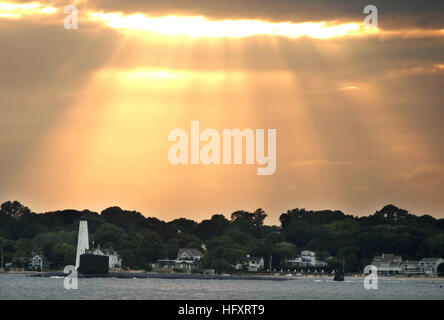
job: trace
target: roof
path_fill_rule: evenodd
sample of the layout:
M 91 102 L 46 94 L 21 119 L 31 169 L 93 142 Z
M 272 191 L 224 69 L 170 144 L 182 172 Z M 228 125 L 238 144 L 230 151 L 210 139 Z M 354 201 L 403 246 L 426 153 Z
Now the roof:
M 46 260 L 46 259 L 43 255 L 39 254 L 37 254 L 33 255 L 30 259 L 33 259 L 37 257 L 41 258 L 42 260 Z
M 107 249 L 103 248 L 101 249 L 100 249 L 104 254 L 109 255 L 117 255 L 117 252 L 113 249 L 111 248 Z
M 375 256 L 373 259 L 373 261 L 381 262 L 383 264 L 389 264 L 402 261 L 402 260 L 401 256 L 397 256 L 393 254 L 388 254 L 384 253 L 380 256 Z
M 175 264 L 195 264 L 195 262 L 193 261 L 178 260 L 164 259 L 160 259 L 156 261 L 158 262 L 157 263 Z
M 106 249 L 108 248 L 101 248 L 99 247 L 90 251 L 94 252 L 94 253 L 98 251 L 102 253 L 101 254 L 108 256 L 110 256 L 114 255 L 118 257 L 119 258 L 121 258 L 119 254 L 112 248 Z
M 249 262 L 254 262 L 259 263 L 262 258 L 263 257 L 246 257 L 246 260 Z
M 426 262 L 436 262 L 442 258 L 424 258 L 422 259 L 421 260 L 421 261 Z
M 408 260 L 406 261 L 404 261 L 400 264 L 403 265 L 413 265 L 415 266 L 419 264 L 419 261 L 410 260 L 410 261 Z
M 191 248 L 180 248 L 178 252 L 178 256 L 183 255 L 181 254 L 185 253 L 193 257 L 202 256 L 203 256 L 203 253 L 197 249 Z

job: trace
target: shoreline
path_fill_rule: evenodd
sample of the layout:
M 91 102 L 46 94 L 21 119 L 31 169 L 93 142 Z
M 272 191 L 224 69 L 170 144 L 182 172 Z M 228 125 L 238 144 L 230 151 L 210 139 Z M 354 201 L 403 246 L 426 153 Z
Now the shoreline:
M 280 281 L 285 281 L 289 280 L 288 277 L 272 276 L 244 275 L 231 275 L 227 274 L 219 275 L 195 274 L 173 273 L 167 273 L 125 272 L 110 272 L 106 274 L 78 274 L 78 278 L 110 278 L 133 279 L 182 279 L 205 280 L 257 280 Z M 27 274 L 28 276 L 35 277 L 64 277 L 67 275 L 60 271 L 58 272 L 48 272 L 33 274 Z
M 232 274 L 210 275 L 206 274 L 168 273 L 145 272 L 135 271 L 131 271 L 127 272 L 110 272 L 106 274 L 79 274 L 78 278 L 110 278 L 133 279 L 183 279 L 206 280 L 258 280 L 279 281 L 294 280 L 307 278 L 318 279 L 333 279 L 333 275 L 307 274 L 282 274 L 278 275 L 264 274 Z M 61 271 L 38 272 L 32 271 L 11 271 L 9 272 L 0 272 L 0 274 L 11 274 L 24 275 L 34 277 L 64 277 L 67 275 Z M 380 275 L 378 280 L 413 280 L 436 281 L 444 281 L 444 277 L 422 276 L 403 276 L 395 275 L 388 277 Z M 348 279 L 364 279 L 365 276 L 356 274 L 353 274 L 344 276 Z

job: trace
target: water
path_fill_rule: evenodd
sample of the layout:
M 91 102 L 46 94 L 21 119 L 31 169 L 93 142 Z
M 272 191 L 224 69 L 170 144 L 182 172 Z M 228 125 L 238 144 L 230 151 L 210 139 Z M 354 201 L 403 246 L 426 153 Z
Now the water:
M 397 299 L 425 299 L 444 300 L 444 280 L 434 279 L 379 279 L 377 290 L 366 290 L 363 285 L 363 278 L 348 278 L 343 282 L 335 282 L 330 279 L 323 278 L 294 277 L 287 281 L 237 280 L 197 280 L 181 279 L 177 280 L 161 279 L 126 279 L 108 278 L 78 279 L 78 290 L 65 290 L 63 284 L 63 278 L 44 278 L 13 274 L 0 274 L 0 299 L 122 299 L 126 300 L 145 299 L 230 299 L 277 299 L 373 299 L 388 300 Z

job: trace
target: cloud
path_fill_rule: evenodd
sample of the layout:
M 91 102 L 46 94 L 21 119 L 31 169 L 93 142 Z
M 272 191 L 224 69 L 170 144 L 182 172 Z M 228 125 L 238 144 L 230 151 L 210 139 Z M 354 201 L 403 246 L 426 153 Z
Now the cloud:
M 92 27 L 70 32 L 64 29 L 63 25 L 41 24 L 35 21 L 11 20 L 0 20 L 0 40 L 2 47 L 0 54 L 0 88 L 0 145 L 3 151 L 0 160 L 0 175 L 2 179 L 1 189 L 6 189 L 10 180 L 16 171 L 24 162 L 29 161 L 29 155 L 36 144 L 48 131 L 53 126 L 58 122 L 81 92 L 93 72 L 105 64 L 118 43 L 113 33 L 108 32 L 104 33 Z
M 369 1 L 358 0 L 305 0 L 301 1 L 287 0 L 278 0 L 274 1 L 264 0 L 215 0 L 211 1 L 203 0 L 196 0 L 192 1 L 186 0 L 127 0 L 123 2 L 119 0 L 88 0 L 88 6 L 97 10 L 114 11 L 121 11 L 127 13 L 144 13 L 155 16 L 175 14 L 180 15 L 203 15 L 210 18 L 219 19 L 261 19 L 271 21 L 289 21 L 296 22 L 319 21 L 362 21 L 365 16 L 362 11 Z M 416 0 L 400 3 L 399 1 L 375 0 L 370 3 L 376 5 L 380 13 L 379 23 L 383 28 L 394 29 L 409 27 L 416 27 L 437 29 L 444 27 L 442 16 L 444 12 L 444 3 L 431 0 Z
M 356 86 L 352 86 L 350 85 L 348 86 L 336 88 L 339 90 L 347 90 L 345 91 L 351 90 L 355 90 L 360 89 Z
M 174 215 L 193 214 L 198 210 L 204 217 L 212 210 L 224 211 L 230 208 L 262 206 L 278 213 L 299 202 L 310 208 L 321 206 L 352 210 L 356 213 L 364 213 L 362 207 L 374 208 L 379 201 L 415 204 L 419 209 L 440 215 L 444 206 L 439 187 L 443 177 L 444 145 L 444 93 L 442 89 L 443 37 L 431 36 L 443 23 L 432 17 L 443 14 L 440 2 L 416 1 L 401 4 L 389 1 L 379 2 L 381 27 L 396 30 L 395 36 L 340 37 L 328 39 L 275 37 L 259 35 L 242 38 L 216 38 L 126 34 L 85 18 L 89 10 L 157 15 L 180 14 L 193 15 L 202 14 L 212 19 L 261 19 L 279 22 L 330 21 L 338 23 L 362 20 L 364 2 L 356 1 L 112 1 L 89 1 L 78 2 L 80 11 L 79 30 L 69 31 L 63 29 L 62 7 L 71 1 L 41 1 L 44 5 L 58 7 L 58 13 L 36 17 L 24 16 L 20 19 L 0 19 L 0 88 L 0 177 L 0 198 L 8 201 L 9 195 L 20 195 L 40 202 L 43 208 L 96 204 L 99 210 L 111 201 L 146 212 Z M 277 173 L 265 181 L 257 178 L 249 168 L 158 168 L 154 162 L 166 161 L 166 152 L 152 152 L 153 145 L 162 144 L 170 126 L 187 123 L 195 117 L 203 117 L 202 125 L 220 128 L 241 127 L 278 128 Z M 77 108 L 86 111 L 76 131 L 56 132 L 54 128 L 71 128 L 73 119 L 66 115 Z M 167 83 L 146 76 L 157 72 L 171 75 L 176 82 Z M 25 164 L 34 171 L 33 178 L 15 181 Z M 59 139 L 58 148 L 39 150 L 45 139 Z M 402 36 L 404 28 L 431 28 L 419 31 L 416 38 Z M 120 74 L 136 74 L 141 70 L 140 80 L 121 82 Z M 75 153 L 69 144 L 73 141 L 88 151 Z M 162 124 L 166 132 L 153 130 Z M 89 114 L 102 114 L 99 121 Z M 79 185 L 71 187 L 72 180 L 79 181 Z M 75 190 L 75 196 L 65 190 Z
M 417 168 L 413 170 L 405 172 L 392 176 L 391 178 L 394 182 L 402 184 L 414 185 L 423 184 L 427 184 L 444 183 L 444 166 L 440 165 L 430 166 L 432 165 L 425 165 Z

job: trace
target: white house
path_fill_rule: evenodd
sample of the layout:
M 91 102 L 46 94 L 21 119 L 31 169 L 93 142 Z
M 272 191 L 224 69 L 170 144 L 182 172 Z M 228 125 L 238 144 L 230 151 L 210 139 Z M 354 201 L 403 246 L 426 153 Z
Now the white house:
M 316 257 L 316 253 L 312 251 L 307 250 L 303 250 L 302 252 L 301 250 L 301 260 L 302 260 L 301 264 L 304 265 L 316 267 L 321 267 L 329 265 L 325 262 L 317 259 Z
M 328 265 L 329 264 L 325 262 L 317 259 L 316 256 L 315 252 L 307 250 L 302 250 L 300 256 L 294 257 L 290 259 L 284 261 L 290 265 L 295 265 L 309 267 L 323 267 Z
M 35 255 L 30 258 L 28 268 L 34 270 L 38 269 L 39 270 L 49 269 L 50 265 L 49 261 L 42 255 L 35 254 Z
M 29 264 L 29 269 L 42 269 L 43 265 L 43 259 L 42 257 L 38 255 L 35 255 L 30 259 Z
M 302 258 L 299 256 L 295 256 L 297 257 L 293 257 L 289 259 L 285 259 L 285 263 L 286 263 L 290 266 L 300 266 L 304 265 L 302 263 Z
M 419 268 L 419 261 L 409 260 L 411 261 L 407 260 L 406 261 L 402 261 L 400 264 L 400 273 L 403 274 L 420 274 L 424 272 Z
M 100 248 L 100 246 L 97 247 L 92 253 L 97 255 L 101 255 L 108 256 L 109 260 L 109 268 L 119 268 L 119 270 L 122 266 L 122 260 L 120 256 L 114 249 L 110 248 L 111 249 Z
M 440 258 L 423 258 L 423 259 L 419 261 L 419 269 L 421 269 L 425 274 L 437 276 L 437 270 L 439 265 L 444 262 L 444 259 Z
M 397 256 L 393 254 L 388 254 L 384 253 L 380 256 L 376 256 L 373 258 L 372 265 L 376 266 L 378 270 L 378 273 L 399 273 L 401 270 L 401 266 L 402 258 L 401 256 Z M 409 267 L 405 267 L 407 268 L 411 268 L 410 264 Z
M 246 260 L 247 270 L 250 272 L 257 272 L 264 267 L 264 259 L 261 257 L 251 257 L 248 255 L 247 254 Z
M 195 260 L 200 261 L 203 256 L 203 253 L 197 249 L 191 248 L 181 248 L 183 249 L 179 249 L 176 260 L 197 261 Z

